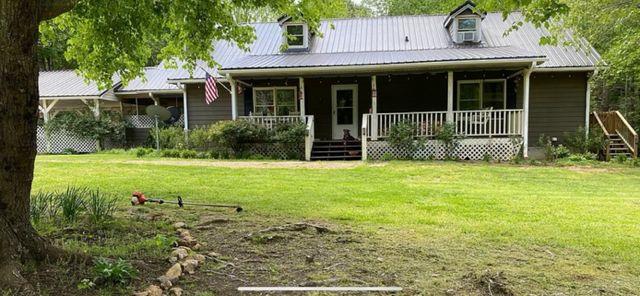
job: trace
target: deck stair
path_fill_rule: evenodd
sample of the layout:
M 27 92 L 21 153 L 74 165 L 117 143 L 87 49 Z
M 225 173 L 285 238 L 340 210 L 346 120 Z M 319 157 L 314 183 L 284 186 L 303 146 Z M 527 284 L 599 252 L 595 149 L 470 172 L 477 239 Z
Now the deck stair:
M 609 111 L 607 112 L 592 112 L 591 118 L 595 120 L 591 122 L 600 127 L 608 140 L 607 145 L 604 150 L 605 156 L 607 160 L 620 156 L 625 156 L 629 158 L 638 158 L 638 145 L 639 139 L 638 134 L 619 111 Z
M 333 140 L 318 140 L 313 143 L 311 155 L 311 160 L 315 161 L 324 160 L 322 161 L 337 160 L 362 160 L 362 148 L 360 140 L 353 141 Z

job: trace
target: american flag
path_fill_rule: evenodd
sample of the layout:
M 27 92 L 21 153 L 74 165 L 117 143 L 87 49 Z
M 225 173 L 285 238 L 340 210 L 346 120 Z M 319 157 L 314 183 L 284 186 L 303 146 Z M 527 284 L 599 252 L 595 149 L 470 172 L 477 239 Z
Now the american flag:
M 219 96 L 216 79 L 208 73 L 206 73 L 205 90 L 205 101 L 208 105 L 209 104 L 213 103 Z

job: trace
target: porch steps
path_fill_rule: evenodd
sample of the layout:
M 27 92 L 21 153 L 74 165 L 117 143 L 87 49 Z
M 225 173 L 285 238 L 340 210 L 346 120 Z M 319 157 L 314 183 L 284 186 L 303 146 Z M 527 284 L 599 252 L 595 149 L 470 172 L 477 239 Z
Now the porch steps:
M 617 134 L 611 134 L 609 137 L 609 155 L 612 159 L 619 155 L 622 155 L 628 157 L 629 159 L 632 155 L 630 150 L 621 137 Z
M 329 141 L 314 141 L 313 148 L 311 154 L 311 160 L 314 161 L 327 160 L 325 161 L 334 160 L 362 160 L 362 147 L 360 141 L 353 141 L 345 142 L 341 140 L 331 140 Z

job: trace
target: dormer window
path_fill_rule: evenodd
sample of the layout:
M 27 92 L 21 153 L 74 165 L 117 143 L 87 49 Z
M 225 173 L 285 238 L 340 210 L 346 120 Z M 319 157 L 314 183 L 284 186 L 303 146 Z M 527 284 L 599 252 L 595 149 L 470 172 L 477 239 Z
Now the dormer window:
M 445 20 L 444 26 L 449 32 L 453 42 L 458 44 L 467 43 L 477 43 L 481 42 L 481 23 L 486 14 L 476 10 L 476 4 L 468 0 L 450 13 Z
M 307 49 L 309 40 L 308 34 L 309 36 L 309 30 L 307 24 L 297 23 L 288 23 L 284 25 L 285 32 L 284 36 L 286 44 L 289 49 Z
M 476 17 L 459 17 L 456 19 L 457 25 L 457 31 L 456 35 L 458 43 L 471 42 L 479 42 L 479 28 L 480 18 Z

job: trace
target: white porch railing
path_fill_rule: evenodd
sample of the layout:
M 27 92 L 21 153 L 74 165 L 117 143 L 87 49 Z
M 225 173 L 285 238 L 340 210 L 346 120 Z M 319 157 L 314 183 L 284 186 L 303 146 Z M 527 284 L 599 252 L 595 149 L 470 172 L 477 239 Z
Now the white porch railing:
M 307 119 L 302 117 L 298 115 L 299 116 L 239 116 L 238 119 L 248 121 L 255 124 L 263 126 L 270 130 L 274 129 L 278 124 L 287 123 L 300 123 L 304 120 L 306 124 Z
M 315 138 L 314 116 L 310 115 L 312 116 L 305 116 L 306 123 L 305 144 L 305 160 L 310 161 L 311 159 L 312 151 Z
M 456 134 L 468 137 L 492 137 L 523 136 L 523 110 L 519 109 L 508 109 L 504 110 L 489 110 L 453 111 L 453 119 L 450 121 L 454 124 Z M 435 112 L 376 113 L 377 128 L 373 126 L 374 120 L 374 114 L 363 114 L 362 131 L 362 138 L 376 139 L 389 137 L 391 127 L 400 122 L 408 122 L 416 124 L 415 137 L 434 137 L 439 129 L 447 122 L 447 111 L 437 111 Z
M 127 121 L 135 128 L 154 128 L 155 126 L 155 122 L 153 118 L 153 117 L 146 115 L 125 115 L 124 118 Z M 172 125 L 179 126 L 184 126 L 184 115 L 181 115 L 177 122 L 176 122 Z

